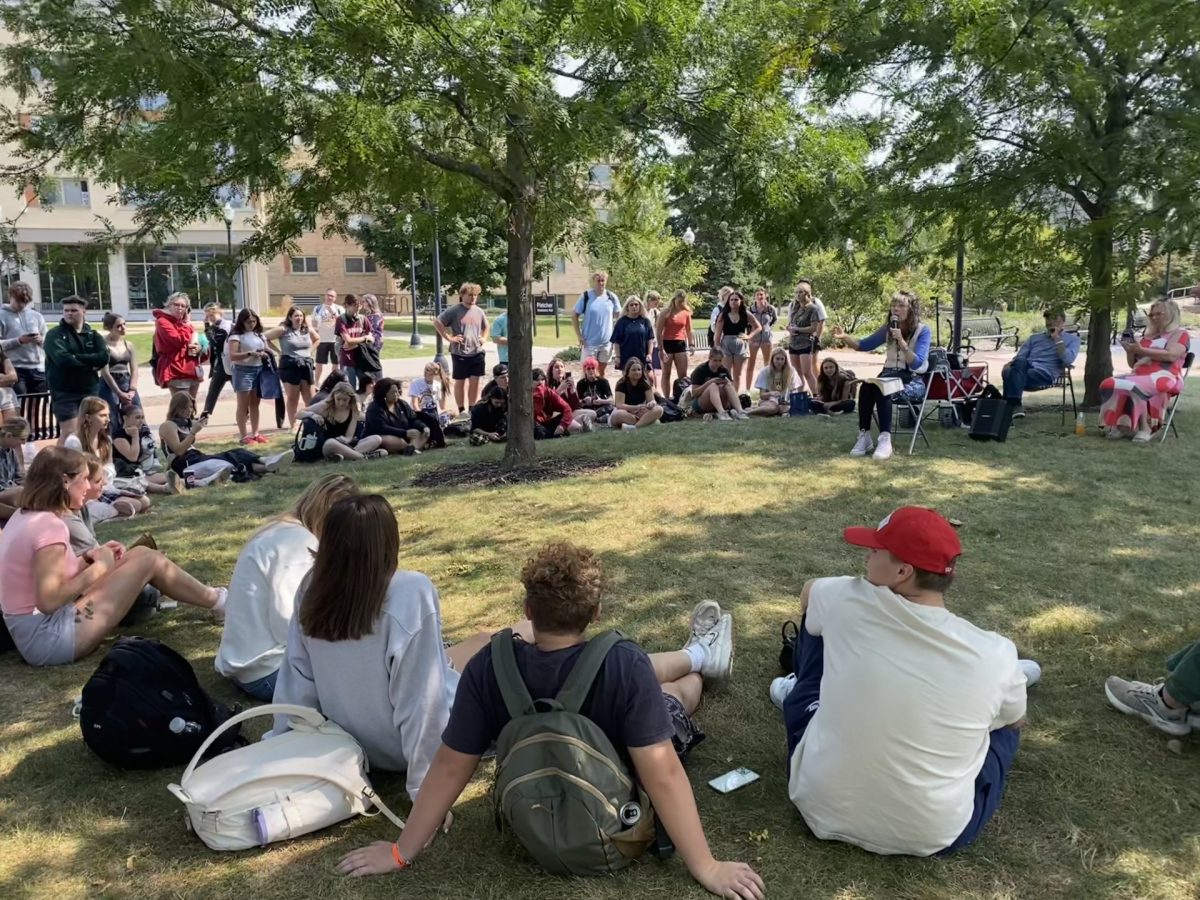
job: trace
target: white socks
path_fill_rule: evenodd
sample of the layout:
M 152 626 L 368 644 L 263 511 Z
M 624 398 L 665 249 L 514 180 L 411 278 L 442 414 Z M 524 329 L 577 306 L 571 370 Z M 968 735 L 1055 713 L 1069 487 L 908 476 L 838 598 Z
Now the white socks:
M 683 651 L 688 655 L 691 663 L 691 673 L 699 672 L 703 664 L 707 657 L 706 648 L 698 641 L 688 645 Z
M 225 608 L 228 594 L 227 589 L 223 588 L 217 588 L 217 599 L 212 609 L 215 610 L 222 610 Z

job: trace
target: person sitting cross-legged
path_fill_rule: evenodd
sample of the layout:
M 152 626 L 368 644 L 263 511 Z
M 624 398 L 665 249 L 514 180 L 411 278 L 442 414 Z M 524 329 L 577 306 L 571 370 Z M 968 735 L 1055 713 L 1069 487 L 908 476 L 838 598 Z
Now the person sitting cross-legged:
M 886 516 L 877 529 L 856 526 L 845 530 L 845 541 L 869 549 L 865 577 L 818 578 L 803 585 L 803 614 L 796 643 L 795 675 L 774 680 L 770 698 L 783 709 L 789 759 L 789 796 L 817 838 L 849 842 L 874 853 L 926 856 L 951 852 L 972 843 L 997 809 L 1017 750 L 1026 704 L 1026 687 L 1041 674 L 1035 662 L 1019 659 L 1011 640 L 978 627 L 946 609 L 944 593 L 949 588 L 962 547 L 952 525 L 933 510 L 906 506 Z
M 533 393 L 533 413 L 535 438 L 540 440 L 566 436 L 570 433 L 573 415 L 570 405 L 555 391 L 549 385 L 545 372 L 538 367 L 532 371 Z
M 485 393 L 483 399 L 471 408 L 471 430 L 469 441 L 472 446 L 478 446 L 488 443 L 501 443 L 506 441 L 508 412 L 508 391 L 500 387 L 495 387 Z
M 708 846 L 680 755 L 697 742 L 698 730 L 690 715 L 699 703 L 705 679 L 729 676 L 732 653 L 732 618 L 713 601 L 701 601 L 692 613 L 692 635 L 683 651 L 648 655 L 632 642 L 621 640 L 608 651 L 580 712 L 595 723 L 632 768 L 691 875 L 706 889 L 720 897 L 760 900 L 765 895 L 762 880 L 746 863 L 716 861 Z M 448 724 L 406 826 L 396 843 L 379 842 L 347 854 L 338 865 L 341 873 L 358 876 L 402 870 L 424 850 L 477 769 L 480 760 L 511 719 L 495 670 L 491 644 L 469 660 L 460 681 Z M 566 543 L 547 545 L 525 564 L 521 575 L 525 590 L 524 612 L 532 622 L 533 643 L 513 640 L 518 672 L 532 698 L 556 697 L 584 652 L 586 630 L 599 619 L 606 582 L 598 558 L 591 551 Z
M 1170 735 L 1181 736 L 1191 733 L 1193 710 L 1200 710 L 1200 641 L 1181 649 L 1166 661 L 1168 678 L 1153 684 L 1123 679 L 1117 676 L 1110 676 L 1105 682 L 1105 693 L 1112 706 L 1123 713 L 1139 717 L 1160 731 Z
M 1056 308 L 1044 311 L 1045 330 L 1031 335 L 1020 348 L 1012 360 L 1002 369 L 1003 395 L 1013 409 L 1013 418 L 1022 418 L 1025 414 L 1022 402 L 1023 393 L 1042 390 L 1051 387 L 1074 362 L 1080 350 L 1079 334 L 1066 331 L 1066 319 L 1064 311 Z
M 692 410 L 695 414 L 707 416 L 714 413 L 717 420 L 746 419 L 746 415 L 741 408 L 740 399 L 733 383 L 730 371 L 723 364 L 723 353 L 719 347 L 712 347 L 709 352 L 707 361 L 695 367 L 690 377 Z

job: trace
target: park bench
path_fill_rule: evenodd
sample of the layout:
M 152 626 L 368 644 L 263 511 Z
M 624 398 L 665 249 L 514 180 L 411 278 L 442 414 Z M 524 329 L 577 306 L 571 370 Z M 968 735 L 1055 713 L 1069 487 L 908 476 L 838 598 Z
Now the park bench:
M 692 330 L 690 344 L 693 351 L 703 351 L 707 352 L 710 348 L 709 336 L 707 330 Z
M 1018 326 L 1005 327 L 998 316 L 979 316 L 975 317 L 963 318 L 961 344 L 967 352 L 971 353 L 980 348 L 977 344 L 994 342 L 993 350 L 999 350 L 1004 343 L 1011 342 L 1014 349 L 1018 349 L 1020 343 Z M 953 334 L 953 320 L 949 317 L 946 321 L 949 334 Z

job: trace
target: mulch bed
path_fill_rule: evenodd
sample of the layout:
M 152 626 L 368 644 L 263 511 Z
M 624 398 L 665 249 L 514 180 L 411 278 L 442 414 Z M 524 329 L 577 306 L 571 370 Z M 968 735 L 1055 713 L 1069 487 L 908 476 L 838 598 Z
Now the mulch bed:
M 610 459 L 598 459 L 572 456 L 539 458 L 531 465 L 512 470 L 504 470 L 500 463 L 485 462 L 460 464 L 441 467 L 424 472 L 413 478 L 412 485 L 419 487 L 444 487 L 463 486 L 484 487 L 543 482 L 585 473 L 613 469 L 618 465 L 618 461 Z

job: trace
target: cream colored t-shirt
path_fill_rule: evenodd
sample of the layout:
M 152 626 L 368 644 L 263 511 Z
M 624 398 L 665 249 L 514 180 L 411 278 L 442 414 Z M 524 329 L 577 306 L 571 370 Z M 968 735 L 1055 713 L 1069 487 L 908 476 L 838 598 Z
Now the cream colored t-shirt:
M 1025 715 L 1027 685 L 1011 640 L 978 627 L 945 609 L 917 605 L 858 576 L 818 579 L 812 587 L 804 625 L 810 634 L 824 638 L 824 664 L 819 707 L 790 760 L 789 795 L 816 837 L 848 842 L 880 854 L 932 855 L 953 843 L 969 821 L 974 807 L 974 781 L 984 762 L 991 730 L 1015 723 Z

